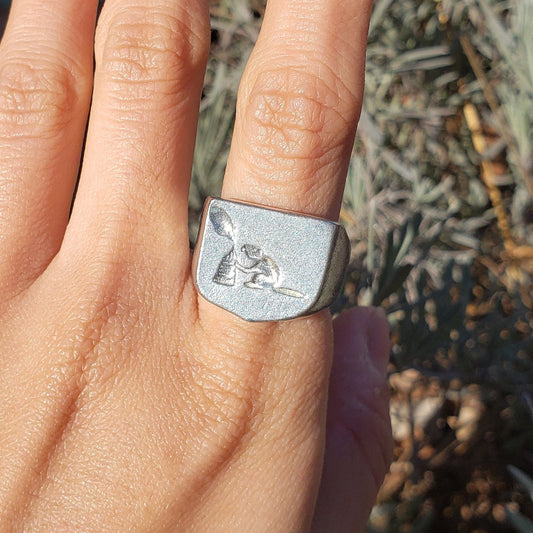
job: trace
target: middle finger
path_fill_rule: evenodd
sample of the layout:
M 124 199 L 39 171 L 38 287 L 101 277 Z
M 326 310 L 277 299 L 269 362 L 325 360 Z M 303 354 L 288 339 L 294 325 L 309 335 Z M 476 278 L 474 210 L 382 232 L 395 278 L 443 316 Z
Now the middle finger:
M 65 239 L 66 250 L 75 257 L 85 257 L 90 249 L 91 258 L 104 263 L 120 263 L 120 257 L 133 264 L 140 253 L 145 257 L 161 257 L 162 265 L 179 263 L 184 276 L 189 259 L 189 246 L 187 226 L 187 201 L 198 110 L 209 44 L 209 17 L 207 1 L 189 2 L 181 0 L 106 0 L 96 33 L 94 93 L 83 168 L 72 217 Z

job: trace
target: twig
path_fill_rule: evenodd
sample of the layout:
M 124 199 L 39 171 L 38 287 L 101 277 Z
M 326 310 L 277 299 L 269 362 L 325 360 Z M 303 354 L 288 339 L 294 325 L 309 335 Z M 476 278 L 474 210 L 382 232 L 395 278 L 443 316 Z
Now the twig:
M 503 205 L 501 192 L 494 182 L 495 173 L 493 163 L 482 158 L 481 165 L 482 169 L 481 176 L 482 180 L 486 187 L 495 212 L 499 229 L 502 236 L 506 251 L 510 251 L 517 247 L 511 233 L 509 219 L 506 211 Z M 467 102 L 463 109 L 467 124 L 471 132 L 474 148 L 482 157 L 487 148 L 485 138 L 482 132 L 480 119 L 477 111 L 473 104 Z
M 509 151 L 512 152 L 514 160 L 518 162 L 521 160 L 518 148 L 514 137 L 507 127 L 498 98 L 484 70 L 480 59 L 468 37 L 463 34 L 460 38 L 461 45 L 475 75 L 480 84 L 486 100 L 498 124 L 500 134 L 507 146 Z M 532 197 L 533 197 L 533 178 L 528 171 L 522 165 L 518 165 L 519 169 Z

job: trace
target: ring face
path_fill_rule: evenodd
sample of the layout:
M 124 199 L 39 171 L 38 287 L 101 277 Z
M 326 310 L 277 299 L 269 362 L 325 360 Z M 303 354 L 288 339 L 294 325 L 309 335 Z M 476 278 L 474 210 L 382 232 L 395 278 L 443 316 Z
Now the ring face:
M 198 290 L 204 298 L 248 321 L 273 321 L 289 319 L 312 313 L 331 304 L 340 290 L 349 256 L 349 242 L 344 228 L 340 225 L 330 221 L 255 205 L 213 198 L 208 198 L 205 205 L 193 262 L 194 279 Z

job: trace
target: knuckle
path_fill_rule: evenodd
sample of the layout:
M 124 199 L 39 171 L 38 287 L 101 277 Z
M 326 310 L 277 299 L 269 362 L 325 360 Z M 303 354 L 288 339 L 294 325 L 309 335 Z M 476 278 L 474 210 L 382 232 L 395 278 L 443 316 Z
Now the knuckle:
M 264 71 L 255 77 L 254 83 L 244 82 L 244 90 L 240 92 L 239 108 L 246 131 L 246 137 L 250 139 L 250 154 L 256 166 L 263 167 L 272 165 L 290 171 L 294 169 L 295 162 L 301 161 L 308 165 L 324 166 L 333 158 L 338 156 L 338 149 L 342 148 L 352 129 L 351 114 L 352 100 L 335 76 L 330 73 L 326 75 L 306 72 L 290 67 L 282 67 Z M 316 72 L 327 72 L 318 66 L 312 69 Z
M 210 372 L 204 371 L 197 383 L 197 398 L 203 430 L 207 433 L 207 442 L 210 435 L 215 439 L 221 449 L 230 451 L 239 447 L 249 430 L 252 417 L 253 405 L 249 392 L 241 381 L 235 388 L 236 383 L 232 376 L 218 372 Z
M 82 77 L 78 76 L 74 70 L 66 65 L 42 61 L 38 63 L 17 59 L 9 59 L 0 66 L 0 121 L 3 136 L 9 136 L 15 133 L 19 135 L 23 131 L 25 136 L 29 135 L 39 138 L 49 138 L 57 135 L 71 118 L 74 108 L 79 104 L 83 81 Z
M 122 363 L 121 359 L 126 355 L 120 352 L 127 352 L 125 340 L 128 336 L 130 329 L 134 326 L 132 313 L 126 310 L 123 302 L 116 298 L 111 297 L 106 300 L 102 300 L 87 313 L 80 322 L 79 329 L 73 339 L 77 357 L 80 362 L 80 374 L 83 387 L 90 385 L 102 388 L 107 382 L 112 383 Z M 122 346 L 121 350 L 116 348 Z
M 101 386 L 116 374 L 131 349 L 131 339 L 141 320 L 148 320 L 140 303 L 144 287 L 132 287 L 131 266 L 117 254 L 105 250 L 106 245 L 91 239 L 86 243 L 87 251 L 82 245 L 74 255 L 71 250 L 61 249 L 55 257 L 51 276 L 50 293 L 66 303 L 64 323 L 66 335 L 66 352 L 70 353 L 70 358 L 78 369 L 82 386 L 93 385 Z
M 259 354 L 260 348 L 251 350 L 247 334 L 234 328 L 231 343 L 222 343 L 216 333 L 217 326 L 209 326 L 209 330 L 213 332 L 213 338 L 204 334 L 198 342 L 201 349 L 202 361 L 187 365 L 194 368 L 193 392 L 198 410 L 196 418 L 198 423 L 208 435 L 204 435 L 206 440 L 215 439 L 216 448 L 224 455 L 229 455 L 239 448 L 252 432 L 264 409 L 263 402 L 264 359 Z M 267 343 L 261 345 L 262 349 Z
M 161 84 L 168 84 L 170 94 L 176 92 L 176 86 L 185 88 L 192 72 L 200 72 L 207 58 L 209 44 L 206 21 L 192 10 L 188 13 L 185 9 L 176 15 L 164 10 L 152 11 L 148 14 L 143 8 L 116 11 L 103 18 L 97 28 L 95 45 L 97 65 L 112 88 L 115 83 L 123 99 L 148 99 L 156 93 L 161 94 Z M 129 86 L 130 92 L 124 92 Z
M 73 307 L 69 322 L 73 324 L 67 339 L 71 361 L 77 372 L 79 389 L 83 390 L 89 387 L 101 390 L 108 386 L 112 386 L 132 349 L 129 340 L 136 330 L 141 317 L 141 309 L 132 296 L 123 295 L 117 275 L 98 280 L 85 286 L 85 293 L 78 298 L 78 304 Z
M 283 440 L 288 443 L 302 442 L 314 435 L 316 420 L 321 418 L 320 412 L 328 378 L 329 358 L 318 357 L 312 346 L 323 345 L 330 334 L 329 328 L 316 321 L 311 321 L 296 328 L 283 328 L 275 323 L 253 331 L 248 324 L 218 322 L 216 316 L 210 317 L 200 314 L 195 339 L 202 357 L 194 357 L 183 365 L 192 375 L 186 382 L 193 385 L 194 403 L 200 408 L 195 421 L 204 432 L 204 442 L 211 442 L 215 452 L 224 460 L 230 457 L 248 443 L 251 438 L 266 431 L 265 420 L 268 420 L 268 435 L 264 435 L 265 439 Z M 288 353 L 294 345 L 310 351 L 301 356 L 307 362 L 303 365 L 291 359 Z M 288 342 L 284 335 L 292 335 Z M 300 336 L 306 340 L 298 342 Z

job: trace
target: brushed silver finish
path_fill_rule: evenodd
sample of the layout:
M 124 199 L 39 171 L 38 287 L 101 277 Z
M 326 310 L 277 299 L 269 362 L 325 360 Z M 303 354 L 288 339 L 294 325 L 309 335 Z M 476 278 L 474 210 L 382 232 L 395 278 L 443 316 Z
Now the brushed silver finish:
M 198 291 L 207 300 L 248 321 L 279 321 L 310 314 L 330 305 L 339 294 L 349 257 L 350 244 L 345 229 L 341 225 L 331 221 L 251 204 L 208 197 L 205 204 L 203 215 L 193 259 L 193 274 Z

